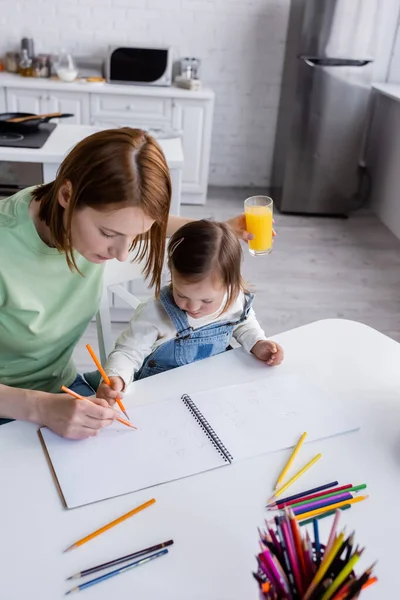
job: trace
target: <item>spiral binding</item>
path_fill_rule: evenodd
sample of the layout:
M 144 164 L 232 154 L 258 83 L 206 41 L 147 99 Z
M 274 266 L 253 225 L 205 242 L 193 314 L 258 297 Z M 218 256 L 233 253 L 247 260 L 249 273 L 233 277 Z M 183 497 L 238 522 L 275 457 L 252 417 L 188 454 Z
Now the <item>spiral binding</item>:
M 227 462 L 232 463 L 233 457 L 228 450 L 214 430 L 188 394 L 184 394 L 181 398 L 185 405 L 209 439 L 223 459 Z

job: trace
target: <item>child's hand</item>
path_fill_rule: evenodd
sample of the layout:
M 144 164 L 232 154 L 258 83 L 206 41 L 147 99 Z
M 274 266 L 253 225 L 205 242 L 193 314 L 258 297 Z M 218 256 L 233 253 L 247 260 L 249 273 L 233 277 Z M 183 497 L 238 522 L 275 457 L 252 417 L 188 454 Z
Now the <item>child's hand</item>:
M 122 378 L 117 376 L 118 377 L 110 377 L 110 387 L 104 382 L 101 383 L 98 388 L 96 394 L 97 398 L 102 398 L 106 400 L 111 406 L 115 404 L 117 397 L 122 397 L 122 390 L 124 387 L 124 382 Z
M 252 347 L 251 352 L 260 360 L 265 361 L 268 365 L 272 366 L 276 366 L 280 365 L 283 360 L 284 356 L 284 352 L 281 346 L 275 342 L 271 341 L 263 340 L 265 341 L 259 341 Z

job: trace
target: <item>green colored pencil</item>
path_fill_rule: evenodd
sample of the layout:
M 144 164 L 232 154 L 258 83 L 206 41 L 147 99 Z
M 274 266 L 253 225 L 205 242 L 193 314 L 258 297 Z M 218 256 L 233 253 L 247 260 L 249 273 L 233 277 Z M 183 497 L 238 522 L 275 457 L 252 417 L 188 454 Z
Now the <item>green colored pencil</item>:
M 323 495 L 317 498 L 314 498 L 298 502 L 290 505 L 291 509 L 314 502 L 318 501 L 323 500 L 330 497 L 347 493 L 361 490 L 366 488 L 368 486 L 365 484 L 359 484 L 361 485 L 354 486 L 345 490 L 341 490 Z

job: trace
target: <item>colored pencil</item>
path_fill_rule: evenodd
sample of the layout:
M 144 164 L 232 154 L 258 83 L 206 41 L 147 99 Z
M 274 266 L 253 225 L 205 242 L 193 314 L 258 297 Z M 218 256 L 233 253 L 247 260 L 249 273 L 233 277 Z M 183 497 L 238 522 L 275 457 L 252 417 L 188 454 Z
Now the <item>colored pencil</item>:
M 149 556 L 140 559 L 127 565 L 96 578 L 88 581 L 67 591 L 65 595 L 80 591 L 113 577 L 123 573 L 129 570 L 151 561 L 164 555 L 168 554 L 168 550 L 169 549 L 165 548 L 156 553 Z
M 338 484 L 338 480 L 330 483 L 307 490 L 280 500 L 278 504 L 283 505 L 281 504 L 286 504 L 296 499 L 306 497 L 313 493 L 322 491 L 331 488 L 335 488 Z M 276 505 L 278 503 L 270 503 L 266 506 Z M 350 486 L 353 484 L 349 484 Z M 281 508 L 280 506 L 277 508 Z
M 344 533 L 342 532 L 335 541 L 330 552 L 325 555 L 318 570 L 315 575 L 308 589 L 307 590 L 303 600 L 309 600 L 313 592 L 322 581 L 338 551 L 343 541 L 344 537 Z
M 270 502 L 275 500 L 279 496 L 283 493 L 295 482 L 309 469 L 322 457 L 322 454 L 317 454 L 314 458 L 309 461 L 305 466 L 290 479 L 280 488 L 275 492 L 273 496 L 270 500 Z
M 321 600 L 330 600 L 337 589 L 342 585 L 353 570 L 354 567 L 360 558 L 360 554 L 358 552 L 352 556 L 347 564 L 343 568 L 338 575 L 334 580 L 332 584 L 326 591 L 322 596 Z
M 111 383 L 109 378 L 105 372 L 101 364 L 93 350 L 90 344 L 86 344 L 86 347 L 96 366 L 104 381 L 107 385 L 111 387 Z M 117 397 L 116 401 L 121 411 L 124 413 L 128 420 L 130 420 L 123 403 L 121 399 Z
M 303 444 L 308 433 L 304 432 L 300 438 L 298 442 L 294 448 L 287 462 L 279 476 L 275 485 L 274 489 L 277 489 L 284 479 L 292 464 Z
M 300 569 L 301 589 L 303 591 L 305 587 L 304 577 L 306 574 L 306 564 L 299 526 L 295 518 L 294 511 L 288 510 L 287 514 L 288 516 L 289 526 L 291 530 L 294 546 L 298 559 Z
M 340 512 L 341 511 L 337 510 L 333 521 L 325 551 L 329 551 L 331 547 L 335 538 L 337 528 L 340 517 Z
M 298 562 L 291 534 L 290 527 L 287 521 L 283 520 L 281 524 L 282 529 L 282 533 L 284 538 L 289 560 L 296 585 L 297 590 L 301 596 L 303 591 L 303 587 L 300 570 L 300 566 Z
M 336 514 L 336 510 L 329 510 L 328 512 L 318 515 L 313 518 L 308 518 L 303 520 L 299 520 L 299 523 L 300 527 L 307 525 L 311 523 L 315 520 L 319 520 L 332 516 Z M 346 504 L 339 509 L 342 511 L 347 510 L 351 508 L 351 504 Z
M 65 386 L 61 386 L 61 390 L 73 397 L 79 400 L 88 400 L 88 398 L 80 395 Z M 131 423 L 117 416 L 116 420 L 121 423 L 127 426 L 136 430 L 137 428 Z
M 338 593 L 334 596 L 332 600 L 348 600 L 348 594 L 350 586 L 351 585 L 349 585 L 342 588 L 340 589 Z M 379 580 L 375 577 L 371 577 L 362 587 L 361 589 L 364 590 L 366 589 L 377 582 Z
M 339 495 L 320 501 L 315 501 L 305 505 L 300 506 L 296 508 L 292 509 L 295 515 L 299 515 L 321 508 L 328 507 L 332 505 L 344 501 L 353 499 L 352 493 L 343 494 Z
M 86 569 L 67 578 L 67 580 L 71 580 L 81 578 L 95 573 L 102 570 L 110 568 L 123 563 L 146 555 L 157 551 L 170 546 L 174 543 L 173 540 L 168 540 L 168 541 L 143 549 L 96 566 L 91 568 Z
M 156 502 L 155 498 L 153 498 L 148 501 L 137 507 L 125 514 L 118 518 L 95 531 L 81 539 L 76 542 L 63 551 L 66 552 L 82 545 L 96 537 L 106 531 L 124 521 L 134 515 L 140 512 L 150 506 Z
M 317 518 L 314 518 L 312 522 L 313 522 L 313 527 L 315 544 L 316 558 L 316 562 L 318 567 L 320 566 L 321 558 L 321 551 L 319 535 L 319 531 L 318 522 Z
M 361 496 L 345 501 L 334 504 L 327 507 L 318 509 L 305 513 L 301 515 L 297 515 L 296 518 L 298 520 L 311 518 L 320 514 L 328 510 L 332 510 L 338 508 L 347 504 L 352 504 L 360 502 L 368 498 L 368 495 L 364 496 Z
M 278 502 L 275 507 L 268 507 L 268 510 L 273 510 L 282 509 L 286 507 L 289 507 L 293 509 L 308 503 L 319 500 L 323 500 L 330 497 L 337 496 L 342 494 L 347 493 L 357 492 L 366 488 L 366 484 L 361 484 L 356 486 L 352 486 L 351 485 L 342 486 L 338 488 L 327 493 L 323 492 L 319 494 L 315 494 L 310 496 L 289 502 L 284 503 Z

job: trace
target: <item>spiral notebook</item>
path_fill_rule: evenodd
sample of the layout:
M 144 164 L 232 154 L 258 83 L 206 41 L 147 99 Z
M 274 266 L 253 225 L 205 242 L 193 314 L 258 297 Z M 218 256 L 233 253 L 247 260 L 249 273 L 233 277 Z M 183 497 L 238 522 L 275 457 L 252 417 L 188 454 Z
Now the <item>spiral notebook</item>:
M 303 430 L 308 432 L 308 441 L 329 437 L 357 429 L 360 422 L 350 414 L 348 405 L 339 398 L 332 398 L 327 391 L 317 387 L 314 383 L 302 377 L 282 373 L 275 376 L 251 382 L 178 397 L 128 409 L 138 430 L 134 431 L 116 423 L 101 432 L 97 437 L 79 441 L 65 440 L 44 427 L 39 431 L 66 507 L 72 508 L 230 465 L 234 462 L 292 446 L 296 443 Z

